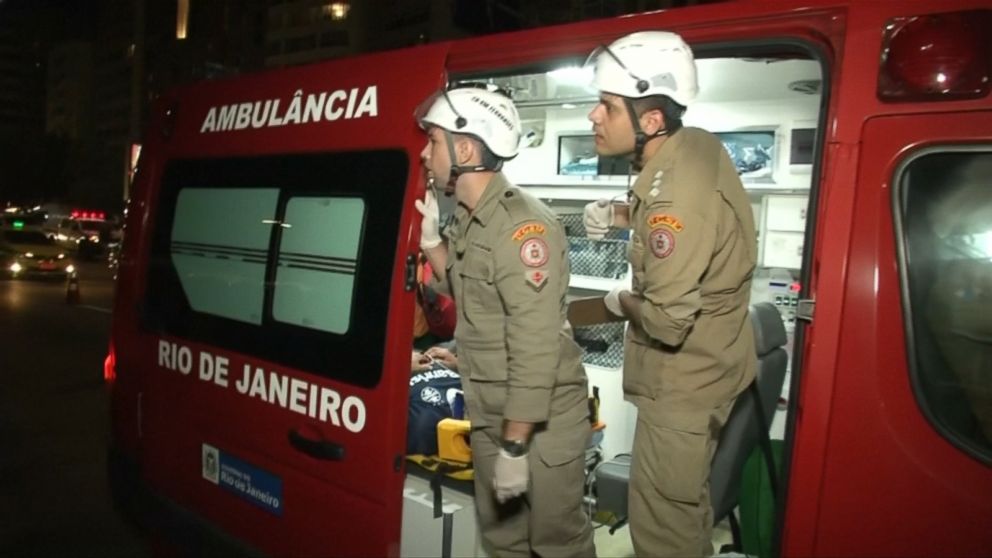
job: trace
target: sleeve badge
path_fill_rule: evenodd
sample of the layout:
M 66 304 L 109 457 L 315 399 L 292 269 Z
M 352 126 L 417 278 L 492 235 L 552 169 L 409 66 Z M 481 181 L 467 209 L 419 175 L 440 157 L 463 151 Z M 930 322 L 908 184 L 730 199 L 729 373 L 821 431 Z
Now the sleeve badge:
M 652 231 L 650 235 L 648 244 L 654 256 L 660 259 L 666 258 L 673 253 L 675 246 L 675 238 L 671 231 L 666 228 L 659 228 Z
M 541 270 L 530 270 L 525 273 L 527 283 L 538 290 L 547 282 L 548 276 L 548 272 Z
M 684 226 L 679 219 L 671 215 L 665 214 L 653 214 L 648 217 L 647 222 L 649 228 L 653 230 L 662 227 L 666 227 L 672 231 L 677 232 L 681 232 L 684 228 Z
M 520 246 L 520 259 L 525 266 L 534 268 L 543 266 L 548 262 L 549 256 L 549 250 L 545 241 L 540 238 L 529 238 Z
M 544 235 L 546 232 L 546 227 L 539 223 L 529 223 L 520 227 L 513 233 L 512 238 L 514 241 L 519 242 L 527 236 L 530 235 Z

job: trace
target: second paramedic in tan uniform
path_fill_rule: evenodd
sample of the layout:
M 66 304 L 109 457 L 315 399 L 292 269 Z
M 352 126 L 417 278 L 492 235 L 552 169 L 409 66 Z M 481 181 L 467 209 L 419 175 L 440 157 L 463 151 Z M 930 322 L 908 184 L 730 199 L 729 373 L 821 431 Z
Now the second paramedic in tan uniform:
M 755 377 L 757 364 L 748 312 L 751 277 L 756 259 L 756 238 L 751 207 L 734 166 L 718 138 L 702 129 L 681 127 L 681 116 L 698 91 L 692 52 L 677 34 L 645 31 L 624 37 L 594 54 L 596 87 L 601 91 L 600 101 L 590 114 L 599 155 L 633 154 L 633 164 L 640 169 L 629 204 L 614 206 L 604 201 L 587 205 L 584 220 L 590 237 L 602 236 L 610 225 L 630 226 L 629 258 L 633 273 L 632 288 L 616 287 L 604 300 L 611 312 L 628 318 L 623 383 L 625 397 L 638 407 L 638 417 L 632 454 L 629 507 L 632 540 L 637 556 L 699 556 L 712 554 L 711 534 L 713 521 L 708 479 L 717 441 L 735 399 Z
M 520 120 L 510 98 L 484 89 L 454 89 L 428 100 L 419 121 L 430 139 L 421 156 L 427 171 L 456 198 L 455 222 L 447 229 L 447 244 L 439 237 L 437 203 L 431 191 L 416 205 L 423 215 L 421 246 L 435 269 L 446 269 L 445 282 L 437 287 L 453 293 L 458 314 L 455 334 L 468 416 L 472 424 L 471 443 L 475 473 L 475 498 L 482 535 L 496 556 L 595 556 L 591 526 L 583 506 L 585 451 L 591 431 L 588 420 L 587 383 L 579 349 L 565 323 L 565 297 L 569 276 L 564 230 L 554 214 L 542 203 L 511 185 L 500 171 L 503 161 L 516 155 L 520 136 Z

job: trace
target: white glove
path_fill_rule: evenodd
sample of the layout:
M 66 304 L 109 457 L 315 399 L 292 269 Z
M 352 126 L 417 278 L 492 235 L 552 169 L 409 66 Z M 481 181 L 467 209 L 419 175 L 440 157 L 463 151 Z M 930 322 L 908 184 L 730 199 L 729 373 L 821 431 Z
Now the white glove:
M 632 271 L 628 271 L 624 279 L 618 282 L 609 293 L 604 296 L 604 304 L 610 312 L 620 317 L 626 317 L 621 305 L 619 297 L 621 292 L 626 291 L 630 291 L 632 287 Z
M 603 238 L 614 221 L 614 209 L 610 200 L 604 198 L 595 202 L 591 202 L 585 206 L 584 210 L 583 221 L 589 239 L 598 240 Z
M 493 484 L 498 502 L 503 503 L 527 492 L 529 483 L 529 467 L 527 454 L 515 458 L 505 451 L 501 449 L 495 461 L 495 470 Z
M 620 293 L 629 290 L 629 285 L 621 284 L 616 286 L 608 293 L 604 297 L 604 303 L 608 310 L 617 316 L 622 317 L 626 317 L 620 302 Z
M 442 240 L 440 235 L 439 224 L 439 207 L 435 195 L 431 189 L 427 189 L 424 199 L 415 201 L 415 206 L 422 216 L 420 245 L 421 249 L 428 249 L 436 247 L 441 244 Z

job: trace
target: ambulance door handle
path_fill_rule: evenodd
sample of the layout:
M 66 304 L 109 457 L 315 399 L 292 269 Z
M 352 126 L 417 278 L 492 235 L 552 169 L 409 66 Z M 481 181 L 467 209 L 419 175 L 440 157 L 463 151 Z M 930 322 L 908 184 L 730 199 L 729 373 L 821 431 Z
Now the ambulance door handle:
M 335 461 L 340 461 L 344 459 L 345 453 L 345 449 L 342 445 L 326 440 L 313 440 L 305 437 L 295 430 L 290 430 L 288 436 L 290 444 L 297 450 L 317 459 Z

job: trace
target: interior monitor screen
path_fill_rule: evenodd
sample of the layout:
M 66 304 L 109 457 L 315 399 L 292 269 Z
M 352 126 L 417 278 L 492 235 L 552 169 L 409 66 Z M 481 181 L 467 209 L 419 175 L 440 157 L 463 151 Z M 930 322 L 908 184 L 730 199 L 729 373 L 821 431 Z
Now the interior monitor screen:
M 716 133 L 730 156 L 740 176 L 751 178 L 771 178 L 774 161 L 775 135 L 774 129 L 763 131 L 746 131 L 720 132 Z
M 590 135 L 559 136 L 558 165 L 558 174 L 566 176 L 596 176 L 627 175 L 630 169 L 629 158 L 621 156 L 613 156 L 601 157 L 596 154 L 594 136 Z

